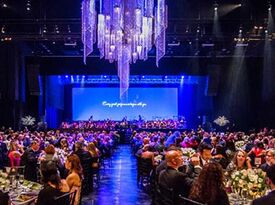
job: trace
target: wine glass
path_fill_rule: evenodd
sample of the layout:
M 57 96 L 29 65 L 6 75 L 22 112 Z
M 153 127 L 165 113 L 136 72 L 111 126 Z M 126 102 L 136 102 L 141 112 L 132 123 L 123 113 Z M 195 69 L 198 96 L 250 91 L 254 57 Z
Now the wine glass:
M 22 185 L 24 182 L 24 175 L 19 175 L 19 183 Z
M 10 174 L 11 168 L 12 167 L 5 167 L 7 175 L 8 174 Z

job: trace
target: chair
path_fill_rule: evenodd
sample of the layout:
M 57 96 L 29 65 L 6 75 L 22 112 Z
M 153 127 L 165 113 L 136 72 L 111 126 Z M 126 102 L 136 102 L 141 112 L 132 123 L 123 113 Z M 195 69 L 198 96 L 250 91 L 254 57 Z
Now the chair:
M 0 192 L 0 197 L 1 205 L 8 205 L 9 203 L 9 196 L 7 192 L 5 193 L 4 194 L 1 190 Z
M 179 198 L 182 203 L 183 201 L 183 204 L 188 205 L 208 205 L 206 204 L 192 200 L 188 198 L 184 197 L 180 195 L 179 194 Z
M 137 179 L 138 183 L 150 182 L 150 177 L 153 170 L 152 160 L 151 159 L 147 159 L 138 157 L 137 162 L 138 170 L 137 175 Z
M 172 188 L 164 187 L 160 185 L 158 187 L 158 193 L 157 200 L 159 205 L 176 205 L 175 203 L 174 192 Z
M 83 195 L 87 195 L 91 193 L 93 190 L 93 177 L 92 168 L 91 163 L 92 165 L 92 159 L 89 154 L 89 156 L 86 156 L 81 159 L 81 164 L 82 166 L 84 179 L 82 181 L 82 187 L 81 192 Z
M 76 196 L 76 191 L 72 192 L 69 192 L 62 195 L 58 197 L 55 197 L 54 199 L 54 203 L 55 201 L 54 205 L 74 205 Z

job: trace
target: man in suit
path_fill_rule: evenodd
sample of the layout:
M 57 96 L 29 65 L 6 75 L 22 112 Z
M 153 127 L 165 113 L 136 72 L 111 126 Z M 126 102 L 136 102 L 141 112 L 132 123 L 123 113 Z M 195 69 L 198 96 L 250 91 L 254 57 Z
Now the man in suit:
M 271 192 L 267 195 L 260 198 L 256 199 L 252 202 L 252 205 L 274 205 L 275 203 L 275 165 L 271 165 L 267 170 L 267 182 L 271 189 Z
M 36 139 L 31 142 L 31 147 L 24 152 L 21 158 L 21 165 L 24 166 L 25 166 L 25 179 L 30 181 L 37 182 L 37 177 L 38 159 L 41 152 L 40 149 L 40 142 Z
M 173 150 L 166 152 L 165 158 L 167 162 L 167 168 L 160 173 L 159 180 L 160 193 L 162 197 L 163 197 L 162 202 L 167 202 L 162 204 L 165 204 L 170 205 L 175 204 L 179 204 L 179 200 L 178 196 L 181 195 L 187 197 L 189 194 L 190 189 L 193 182 L 193 180 L 187 177 L 187 175 L 183 173 L 178 171 L 178 168 L 182 166 L 183 164 L 183 157 L 181 151 Z M 171 192 L 170 193 L 166 190 L 171 190 Z
M 198 153 L 191 158 L 191 160 L 188 165 L 187 168 L 186 172 L 188 176 L 189 176 L 192 178 L 197 178 L 203 166 L 209 162 L 209 161 L 212 157 L 211 153 L 212 147 L 211 145 L 205 142 L 201 142 L 198 148 Z
M 88 151 L 84 150 L 82 142 L 77 141 L 75 144 L 75 150 L 74 154 L 76 154 L 79 158 L 83 169 L 83 173 L 84 179 L 82 183 L 82 194 L 86 195 L 93 191 L 93 185 L 92 166 L 92 159 L 91 155 Z

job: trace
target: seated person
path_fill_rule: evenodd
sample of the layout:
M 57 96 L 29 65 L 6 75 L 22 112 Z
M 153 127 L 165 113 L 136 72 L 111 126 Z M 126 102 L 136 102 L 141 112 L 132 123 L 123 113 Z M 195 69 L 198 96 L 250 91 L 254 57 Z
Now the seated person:
M 156 165 L 155 164 L 154 155 L 155 157 L 153 150 L 153 148 L 148 144 L 143 147 L 143 151 L 141 155 L 141 158 L 144 159 L 151 159 L 152 161 L 152 166 Z
M 250 158 L 248 157 L 246 152 L 242 150 L 238 150 L 240 151 L 237 151 L 233 159 L 227 167 L 226 170 L 230 175 L 233 171 L 245 169 L 251 169 L 252 167 L 250 163 Z
M 275 151 L 274 149 L 270 149 L 268 150 L 267 151 L 265 157 L 266 163 L 265 163 L 261 165 L 261 169 L 266 172 L 269 167 L 274 164 L 275 164 Z
M 213 161 L 217 162 L 223 167 L 221 168 L 226 169 L 228 165 L 229 162 L 228 161 L 227 156 L 225 150 L 225 148 L 221 145 L 217 145 L 214 153 L 213 154 L 212 162 Z
M 208 163 L 208 162 L 212 157 L 211 153 L 212 147 L 212 146 L 205 142 L 203 142 L 199 145 L 198 149 L 198 153 L 192 157 L 190 163 L 188 164 L 186 172 L 189 177 L 195 178 L 199 176 L 200 171 L 204 165 Z
M 254 200 L 252 203 L 252 205 L 274 205 L 275 199 L 275 165 L 271 165 L 267 170 L 267 182 L 271 189 L 271 192 L 267 195 Z
M 68 156 L 66 161 L 65 164 L 66 169 L 70 172 L 69 173 L 66 179 L 66 181 L 69 187 L 71 193 L 72 192 L 76 191 L 76 196 L 75 200 L 74 205 L 79 205 L 80 203 L 81 198 L 80 197 L 81 193 L 82 179 L 83 178 L 82 171 L 82 167 L 80 163 L 80 160 L 77 155 L 73 154 Z
M 57 205 L 57 203 L 54 198 L 61 196 L 66 193 L 70 191 L 70 190 L 66 181 L 61 179 L 58 173 L 58 170 L 56 165 L 57 164 L 52 161 L 48 161 L 48 163 L 41 167 L 42 180 L 44 184 L 44 187 L 39 193 L 36 205 Z
M 183 173 L 178 171 L 178 168 L 182 166 L 183 164 L 183 157 L 181 151 L 171 150 L 173 151 L 168 151 L 165 156 L 165 158 L 167 162 L 167 167 L 165 170 L 161 171 L 159 178 L 159 184 L 160 190 L 162 190 L 163 189 L 172 190 L 173 194 L 174 197 L 172 199 L 167 195 L 161 191 L 161 194 L 163 198 L 163 200 L 161 201 L 172 202 L 167 204 L 179 204 L 178 197 L 180 195 L 184 196 L 188 196 L 193 180 L 187 177 L 187 175 Z
M 223 171 L 221 165 L 216 162 L 210 162 L 204 166 L 197 179 L 193 184 L 189 198 L 192 200 L 209 205 L 229 205 L 229 200 L 225 190 Z

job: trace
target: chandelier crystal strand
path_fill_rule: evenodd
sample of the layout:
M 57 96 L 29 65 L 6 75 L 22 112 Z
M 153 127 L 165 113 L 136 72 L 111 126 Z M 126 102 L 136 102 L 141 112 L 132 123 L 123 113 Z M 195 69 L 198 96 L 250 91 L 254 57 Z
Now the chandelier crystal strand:
M 159 61 L 165 54 L 165 31 L 167 27 L 167 8 L 165 4 L 165 0 L 158 0 L 157 2 L 155 24 L 155 36 L 156 54 L 156 62 L 157 68 L 159 65 Z
M 117 61 L 118 76 L 120 80 L 120 97 L 127 93 L 129 86 L 130 63 L 134 63 L 138 60 L 148 60 L 148 53 L 152 48 L 154 43 L 156 46 L 156 63 L 158 67 L 159 60 L 165 55 L 165 30 L 167 27 L 167 8 L 165 4 L 165 0 L 157 0 L 157 4 L 155 5 L 153 0 L 99 0 L 99 14 L 97 15 L 95 3 L 95 0 L 83 0 L 82 5 L 82 39 L 84 46 L 84 63 L 86 63 L 86 58 L 93 50 L 93 42 L 94 44 L 97 36 L 97 44 L 100 54 L 100 58 L 105 58 L 111 63 Z
M 95 9 L 95 1 L 93 0 L 83 0 L 82 5 L 82 41 L 84 45 L 83 51 L 84 53 L 84 62 L 86 65 L 86 57 L 93 52 L 93 45 L 96 39 L 94 35 L 95 31 L 96 12 Z

